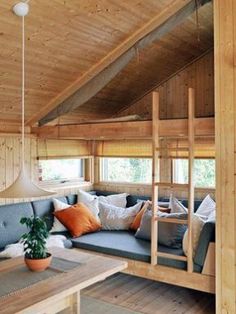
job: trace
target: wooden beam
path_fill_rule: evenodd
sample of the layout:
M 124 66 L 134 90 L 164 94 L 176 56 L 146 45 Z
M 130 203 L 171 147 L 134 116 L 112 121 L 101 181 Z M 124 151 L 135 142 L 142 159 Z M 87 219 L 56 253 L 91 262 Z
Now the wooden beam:
M 194 265 L 193 266 L 193 261 L 192 230 L 193 226 L 192 225 L 192 216 L 194 212 L 194 142 L 195 138 L 194 129 L 195 102 L 195 91 L 191 88 L 189 88 L 188 91 L 188 147 L 189 151 L 188 162 L 188 243 L 187 266 L 188 272 L 192 273 Z
M 107 75 L 111 80 L 116 75 L 118 70 L 123 68 L 131 59 L 135 54 L 136 48 L 141 49 L 167 33 L 189 16 L 196 8 L 196 0 L 174 0 L 163 10 L 124 41 L 80 77 L 54 98 L 38 112 L 25 123 L 28 125 L 32 125 L 40 120 L 40 124 L 42 125 L 54 119 L 60 115 L 65 114 L 73 110 L 80 105 L 93 96 L 95 92 L 98 93 L 99 89 L 105 86 L 107 82 Z M 209 0 L 199 0 L 198 2 L 199 6 L 211 1 Z M 76 95 L 76 98 L 74 94 L 83 87 L 85 92 Z M 112 70 L 113 74 L 108 71 L 109 66 L 113 66 Z M 114 65 L 114 61 L 119 61 L 120 65 Z M 65 103 L 65 99 L 72 97 L 73 98 L 68 100 L 69 103 Z M 101 79 L 97 77 L 101 73 Z
M 236 71 L 236 0 L 229 0 L 225 1 L 219 0 L 214 0 L 214 16 L 215 70 L 215 101 L 216 123 L 216 196 L 217 208 L 216 231 L 216 298 L 217 302 L 216 311 L 218 314 L 225 313 L 236 313 L 236 182 L 235 178 L 236 166 Z
M 152 138 L 152 121 L 133 121 L 131 122 L 101 123 L 87 124 L 48 126 L 32 128 L 32 132 L 37 134 L 40 138 L 57 139 L 57 138 L 64 139 L 84 139 L 89 140 L 98 139 L 102 140 L 109 139 L 127 139 Z M 170 120 L 160 120 L 159 133 L 160 137 L 177 137 L 181 136 L 186 137 L 188 134 L 188 119 L 172 119 Z M 214 136 L 214 118 L 196 118 L 194 120 L 195 136 Z
M 160 98 L 158 92 L 153 92 L 152 95 L 152 135 L 153 133 L 152 140 L 152 209 L 151 232 L 151 264 L 156 266 L 158 258 L 157 252 L 158 246 L 158 222 L 156 219 L 158 210 L 157 206 L 158 202 L 158 187 L 155 183 L 160 180 L 159 157 L 159 151 L 156 149 L 159 148 L 159 126 L 160 128 L 159 119 L 159 102 Z

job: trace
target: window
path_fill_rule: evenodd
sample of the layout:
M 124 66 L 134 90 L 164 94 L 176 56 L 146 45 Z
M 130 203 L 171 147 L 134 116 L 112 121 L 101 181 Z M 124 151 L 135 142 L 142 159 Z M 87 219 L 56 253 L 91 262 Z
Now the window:
M 42 181 L 59 181 L 63 183 L 67 181 L 79 179 L 82 180 L 84 179 L 84 159 L 51 159 L 47 160 L 40 160 L 39 163 L 39 180 Z
M 196 187 L 209 188 L 214 188 L 215 186 L 215 159 L 200 159 L 196 158 L 194 161 L 194 179 L 195 185 Z M 173 162 L 173 182 L 175 183 L 179 183 L 183 184 L 188 183 L 188 159 L 174 159 Z
M 142 183 L 151 184 L 152 180 L 152 159 L 148 158 L 101 158 L 101 177 L 102 181 L 118 182 L 137 183 Z

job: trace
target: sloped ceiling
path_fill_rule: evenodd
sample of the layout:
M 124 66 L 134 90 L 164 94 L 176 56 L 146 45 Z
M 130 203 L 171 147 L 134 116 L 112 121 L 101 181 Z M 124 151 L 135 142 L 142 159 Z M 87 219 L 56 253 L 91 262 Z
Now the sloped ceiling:
M 129 1 L 103 0 L 49 0 L 30 0 L 30 13 L 26 20 L 26 33 L 27 37 L 26 48 L 26 119 L 30 119 L 38 110 L 46 105 L 63 90 L 81 76 L 138 28 L 148 21 L 173 0 L 133 0 Z M 104 118 L 114 116 L 123 108 L 133 102 L 170 75 L 199 56 L 213 46 L 213 34 L 212 5 L 208 4 L 199 10 L 199 27 L 196 26 L 196 15 L 191 16 L 185 22 L 159 41 L 138 53 L 136 58 L 100 92 L 89 101 L 70 114 L 60 118 L 60 123 L 68 123 L 97 118 Z M 21 65 L 21 21 L 11 13 L 11 8 L 15 1 L 9 0 L 1 0 L 0 5 L 0 105 L 1 120 L 12 122 L 20 121 Z

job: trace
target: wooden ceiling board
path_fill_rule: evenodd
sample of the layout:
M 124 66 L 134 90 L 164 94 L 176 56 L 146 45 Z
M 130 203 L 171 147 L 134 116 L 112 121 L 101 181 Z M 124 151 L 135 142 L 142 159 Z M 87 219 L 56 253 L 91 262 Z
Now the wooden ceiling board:
M 103 100 L 105 109 L 107 110 L 106 103 L 113 103 L 113 108 L 110 108 L 114 116 L 123 108 L 134 102 L 148 91 L 154 88 L 165 79 L 201 55 L 208 50 L 212 48 L 213 44 L 213 27 L 212 4 L 207 4 L 199 10 L 199 29 L 196 25 L 196 15 L 194 14 L 169 34 L 152 45 L 141 51 L 135 60 L 134 60 L 122 71 L 100 92 L 88 102 L 74 111 L 75 116 L 80 116 L 80 112 L 86 110 L 89 112 L 91 105 L 98 104 Z
M 146 23 L 174 0 L 167 0 L 158 1 L 154 0 L 80 0 L 43 0 L 39 1 L 30 0 L 30 13 L 26 20 L 26 119 L 30 119 L 33 115 L 77 79 L 139 28 Z M 199 47 L 195 40 L 191 40 L 191 34 L 196 33 L 194 18 L 190 19 L 180 28 L 140 54 L 140 62 L 133 61 L 106 87 L 91 100 L 73 113 L 63 118 L 66 122 L 89 118 L 94 119 L 96 115 L 103 118 L 113 115 L 119 110 L 138 97 L 168 73 L 196 56 L 201 52 L 207 49 L 212 35 L 211 7 L 207 5 L 199 11 L 201 24 L 201 43 Z M 0 5 L 0 97 L 2 118 L 16 121 L 20 121 L 21 73 L 21 20 L 11 12 L 11 7 L 15 4 L 15 0 L 1 0 Z M 165 58 L 174 58 L 176 51 L 180 54 L 186 54 L 182 61 L 175 61 L 174 65 L 164 62 Z M 160 73 L 157 78 L 154 68 Z M 160 68 L 160 61 L 166 65 Z M 143 76 L 145 81 L 141 82 Z M 170 45 L 169 41 L 174 41 Z

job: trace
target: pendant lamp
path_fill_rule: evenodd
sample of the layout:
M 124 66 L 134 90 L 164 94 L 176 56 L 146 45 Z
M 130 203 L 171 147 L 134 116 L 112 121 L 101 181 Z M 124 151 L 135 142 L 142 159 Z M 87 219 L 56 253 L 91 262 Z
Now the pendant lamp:
M 29 13 L 29 7 L 28 3 L 24 2 L 19 2 L 13 7 L 13 11 L 17 16 L 22 17 L 22 121 L 21 138 L 22 136 L 21 159 L 21 169 L 19 174 L 17 178 L 14 183 L 4 190 L 0 192 L 0 198 L 27 198 L 42 197 L 52 195 L 56 192 L 45 191 L 47 190 L 42 189 L 35 184 L 31 181 L 30 177 L 25 168 L 25 163 L 24 159 L 25 151 L 25 133 L 24 129 L 25 119 L 25 63 L 25 36 L 24 17 Z

